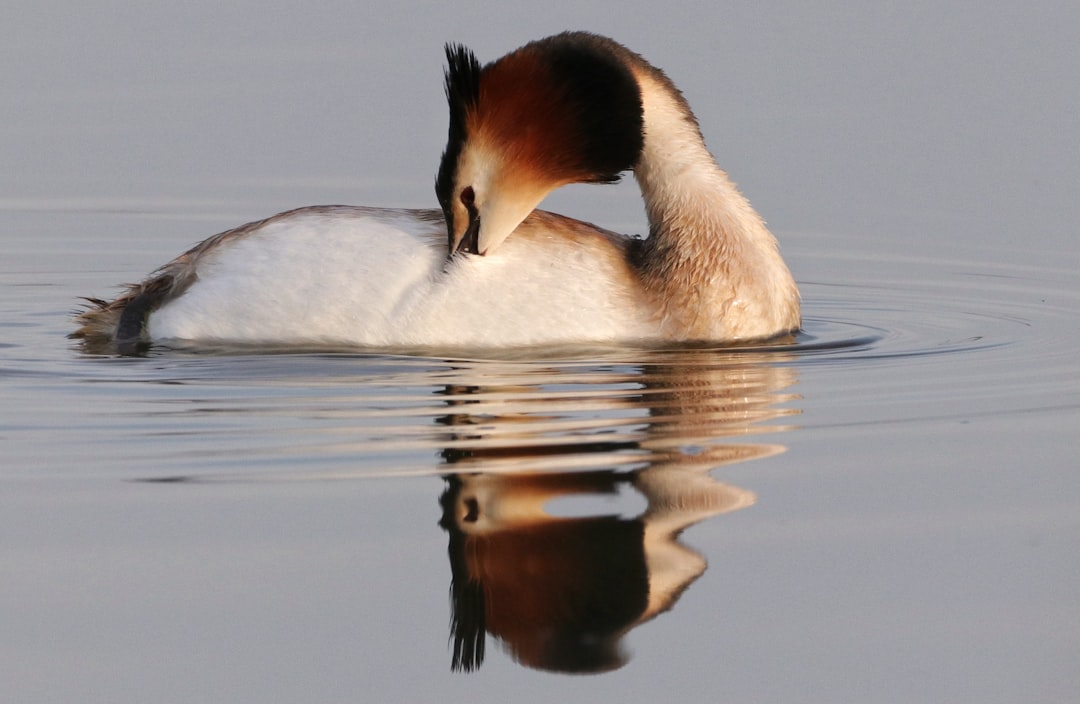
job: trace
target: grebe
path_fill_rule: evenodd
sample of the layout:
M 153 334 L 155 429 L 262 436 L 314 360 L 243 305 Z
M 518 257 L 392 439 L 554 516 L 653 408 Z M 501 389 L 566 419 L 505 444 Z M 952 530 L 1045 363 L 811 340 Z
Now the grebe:
M 185 341 L 254 344 L 335 344 L 381 348 L 466 348 L 600 342 L 730 341 L 768 338 L 799 329 L 800 309 L 798 289 L 762 219 L 713 160 L 686 100 L 664 73 L 615 41 L 585 32 L 568 32 L 532 42 L 482 68 L 471 50 L 447 44 L 446 92 L 450 108 L 449 137 L 435 181 L 441 211 L 319 206 L 297 209 L 218 234 L 193 247 L 111 302 L 93 299 L 72 336 L 84 339 L 88 349 L 133 353 L 151 343 Z M 631 168 L 640 187 L 649 224 L 649 237 L 640 240 L 534 208 L 554 189 L 573 182 L 611 182 Z

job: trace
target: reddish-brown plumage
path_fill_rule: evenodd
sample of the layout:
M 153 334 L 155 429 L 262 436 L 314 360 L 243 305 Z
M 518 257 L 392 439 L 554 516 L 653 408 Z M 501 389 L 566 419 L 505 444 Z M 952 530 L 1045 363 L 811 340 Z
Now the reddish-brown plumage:
M 557 108 L 565 105 L 564 88 L 555 79 L 547 65 L 540 61 L 537 52 L 524 48 L 485 68 L 480 81 L 480 110 L 471 112 L 467 120 L 469 134 L 479 148 L 497 153 L 504 164 L 511 164 L 520 178 L 548 184 L 569 182 L 580 178 L 580 148 L 571 116 Z

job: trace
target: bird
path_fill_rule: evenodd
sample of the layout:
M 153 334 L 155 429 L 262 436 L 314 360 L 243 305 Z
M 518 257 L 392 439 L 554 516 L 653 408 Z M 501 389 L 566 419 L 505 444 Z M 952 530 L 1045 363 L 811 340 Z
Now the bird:
M 250 345 L 337 345 L 385 350 L 506 348 L 550 345 L 728 343 L 764 340 L 797 332 L 801 324 L 799 290 L 772 233 L 709 151 L 688 101 L 664 72 L 615 40 L 588 32 L 568 31 L 529 43 L 484 66 L 464 44 L 447 43 L 444 86 L 449 108 L 448 138 L 434 181 L 439 208 L 408 210 L 339 205 L 303 207 L 231 229 L 204 240 L 109 301 L 89 297 L 72 334 L 90 351 L 138 354 L 152 345 L 221 344 Z M 537 208 L 550 191 L 571 183 L 613 183 L 629 170 L 639 185 L 648 223 L 648 236 L 625 235 Z

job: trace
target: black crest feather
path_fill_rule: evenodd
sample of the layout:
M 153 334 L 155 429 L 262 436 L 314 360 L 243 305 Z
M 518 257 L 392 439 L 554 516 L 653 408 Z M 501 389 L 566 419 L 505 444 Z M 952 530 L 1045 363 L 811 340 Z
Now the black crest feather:
M 461 44 L 449 43 L 445 47 L 447 66 L 444 76 L 445 80 L 445 91 L 449 107 L 449 125 L 447 146 L 442 156 L 435 184 L 436 194 L 440 203 L 449 218 L 449 206 L 452 196 L 453 174 L 466 138 L 466 115 L 478 106 L 479 98 L 481 65 L 473 52 Z

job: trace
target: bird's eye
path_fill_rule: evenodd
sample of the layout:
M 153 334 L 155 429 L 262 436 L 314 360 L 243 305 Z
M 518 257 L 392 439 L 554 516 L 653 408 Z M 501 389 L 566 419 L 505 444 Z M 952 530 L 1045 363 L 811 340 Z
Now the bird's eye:
M 469 186 L 462 190 L 460 197 L 462 204 L 468 209 L 472 209 L 475 202 L 475 195 L 473 187 Z

